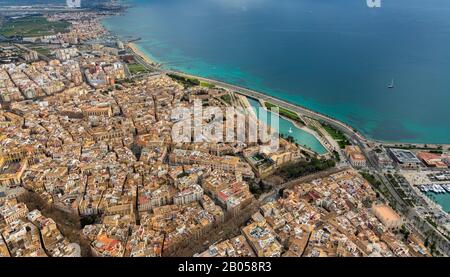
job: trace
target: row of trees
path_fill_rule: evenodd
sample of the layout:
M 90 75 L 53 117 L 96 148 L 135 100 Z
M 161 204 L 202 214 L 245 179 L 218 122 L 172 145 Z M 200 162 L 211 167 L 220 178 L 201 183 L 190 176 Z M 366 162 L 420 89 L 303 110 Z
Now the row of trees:
M 209 230 L 205 231 L 199 236 L 196 239 L 191 236 L 187 236 L 178 243 L 164 250 L 162 255 L 165 257 L 190 257 L 197 253 L 200 253 L 206 250 L 210 244 L 238 235 L 242 226 L 249 220 L 254 213 L 258 211 L 260 205 L 260 201 L 254 200 L 252 203 L 243 209 L 237 214 L 227 214 L 224 223 L 215 223 Z
M 56 222 L 57 226 L 60 231 L 70 242 L 74 242 L 79 244 L 81 248 L 81 255 L 87 257 L 92 256 L 90 242 L 82 237 L 81 232 L 83 225 L 84 218 L 81 217 L 74 213 L 69 213 L 55 207 L 54 205 L 50 204 L 41 198 L 37 193 L 28 191 L 19 197 L 18 201 L 25 203 L 30 211 L 37 209 L 46 217 L 51 218 Z
M 197 79 L 184 77 L 179 75 L 173 74 L 168 74 L 168 76 L 172 78 L 174 80 L 180 83 L 186 88 L 198 86 L 202 83 Z
M 300 161 L 292 163 L 286 165 L 277 170 L 276 175 L 280 176 L 287 180 L 290 180 L 302 177 L 307 175 L 312 174 L 329 169 L 336 166 L 335 160 L 324 160 L 313 158 L 309 161 Z

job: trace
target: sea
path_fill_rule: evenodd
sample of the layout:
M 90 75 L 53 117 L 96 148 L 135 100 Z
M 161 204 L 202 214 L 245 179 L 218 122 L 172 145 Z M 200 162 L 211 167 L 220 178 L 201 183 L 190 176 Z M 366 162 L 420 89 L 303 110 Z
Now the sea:
M 440 194 L 432 192 L 428 192 L 424 194 L 429 198 L 436 203 L 440 205 L 445 212 L 450 213 L 450 193 L 445 192 L 447 193 Z
M 364 0 L 129 0 L 125 2 L 131 6 L 123 15 L 106 18 L 103 23 L 111 32 L 123 38 L 140 37 L 138 44 L 144 52 L 168 68 L 227 82 L 256 90 L 320 112 L 349 124 L 370 138 L 387 141 L 426 143 L 450 143 L 450 0 L 381 0 L 381 8 L 369 8 Z M 395 88 L 388 88 L 393 83 Z

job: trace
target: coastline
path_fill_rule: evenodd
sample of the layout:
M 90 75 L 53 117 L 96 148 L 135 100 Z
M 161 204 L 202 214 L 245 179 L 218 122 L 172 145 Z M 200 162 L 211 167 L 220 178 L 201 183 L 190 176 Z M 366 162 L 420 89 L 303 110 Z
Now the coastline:
M 126 46 L 133 52 L 140 57 L 147 63 L 153 66 L 157 66 L 159 64 L 154 60 L 147 54 L 142 51 L 136 43 L 132 42 L 129 43 L 127 43 Z
M 295 107 L 301 110 L 299 113 L 306 116 L 313 115 L 317 116 L 321 120 L 329 121 L 333 125 L 342 127 L 350 131 L 360 139 L 365 142 L 382 144 L 388 146 L 393 147 L 396 145 L 407 145 L 415 147 L 434 146 L 439 147 L 450 148 L 450 143 L 431 143 L 391 141 L 386 141 L 372 138 L 363 134 L 353 127 L 344 122 L 321 113 L 312 110 L 306 107 L 290 102 L 286 100 L 277 98 L 258 91 L 254 91 L 251 89 L 217 80 L 212 79 L 184 72 L 173 70 L 160 68 L 162 73 L 173 73 L 185 76 L 186 77 L 195 78 L 202 81 L 211 83 L 218 87 L 220 87 L 229 90 L 238 90 L 237 93 L 256 99 L 266 101 L 274 100 L 283 103 L 280 105 L 290 109 L 286 106 Z M 149 64 L 155 66 L 154 61 L 146 54 L 137 47 L 133 47 L 137 49 L 136 55 L 145 57 Z M 258 94 L 269 100 L 265 100 L 258 96 L 254 96 L 250 94 L 253 93 Z M 249 94 L 242 93 L 242 91 L 252 92 Z
M 330 116 L 310 109 L 310 108 L 291 102 L 288 100 L 278 98 L 259 91 L 222 81 L 208 78 L 176 70 L 167 69 L 162 66 L 151 57 L 151 55 L 143 51 L 136 42 L 126 43 L 127 48 L 144 61 L 150 66 L 164 74 L 171 73 L 181 75 L 186 77 L 195 78 L 201 81 L 208 82 L 222 88 L 233 91 L 242 95 L 253 98 L 259 101 L 267 101 L 278 102 L 279 105 L 292 110 L 304 116 L 310 117 L 316 120 L 323 121 L 336 127 L 345 133 L 349 134 L 352 137 L 366 143 L 381 144 L 390 147 L 395 147 L 399 145 L 419 148 L 427 146 L 430 148 L 436 148 L 441 147 L 444 149 L 450 149 L 450 143 L 438 143 L 416 142 L 392 141 L 376 139 L 362 133 L 359 130 L 345 122 L 341 121 Z M 110 30 L 102 23 L 106 30 Z
M 450 145 L 447 125 L 442 119 L 446 116 L 437 116 L 443 114 L 442 102 L 436 101 L 436 113 L 430 112 L 432 103 L 418 111 L 427 112 L 423 117 L 416 113 L 408 114 L 418 101 L 412 100 L 421 87 L 409 88 L 410 82 L 403 77 L 409 77 L 406 70 L 398 70 L 399 77 L 389 71 L 397 68 L 391 66 L 377 76 L 358 75 L 356 79 L 352 77 L 345 82 L 336 83 L 328 69 L 335 68 L 333 64 L 320 69 L 328 74 L 321 76 L 320 72 L 311 71 L 308 67 L 315 67 L 320 65 L 308 60 L 309 65 L 300 66 L 289 59 L 290 53 L 280 53 L 283 63 L 278 64 L 277 60 L 271 60 L 271 64 L 261 61 L 264 53 L 259 54 L 259 46 L 252 44 L 252 48 L 246 49 L 241 41 L 231 49 L 241 49 L 235 53 L 231 53 L 221 46 L 226 43 L 214 44 L 215 37 L 208 37 L 214 33 L 209 32 L 184 35 L 183 28 L 191 25 L 189 18 L 184 18 L 184 13 L 178 14 L 182 21 L 171 19 L 171 13 L 177 14 L 181 9 L 170 10 L 167 5 L 156 5 L 150 8 L 150 4 L 136 1 L 119 16 L 112 15 L 102 21 L 111 32 L 122 38 L 141 38 L 136 43 L 140 49 L 159 63 L 164 69 L 182 72 L 214 79 L 252 89 L 287 101 L 321 113 L 355 128 L 370 141 L 392 144 L 427 144 Z M 309 48 L 294 57 L 299 58 L 310 50 L 317 61 L 321 59 L 315 55 L 324 45 L 318 41 L 316 45 L 318 49 Z M 386 84 L 395 76 L 396 86 L 395 90 L 388 90 Z M 306 79 L 299 83 L 295 78 L 296 70 Z M 427 85 L 424 91 L 441 91 L 443 86 L 439 86 L 439 90 Z M 307 44 L 315 42 L 316 37 L 328 38 L 318 32 Z M 296 40 L 296 36 L 286 34 L 286 38 Z M 177 29 L 166 27 L 171 26 L 170 22 L 174 23 Z M 231 35 L 239 33 L 226 29 Z M 272 49 L 275 56 L 276 48 L 264 49 L 264 51 Z M 368 39 L 365 37 L 348 39 Z M 398 65 L 403 65 L 403 61 L 398 61 Z M 338 70 L 336 74 L 346 74 Z M 333 83 L 341 85 L 333 88 Z M 190 42 L 189 37 L 197 38 Z M 347 63 L 338 63 L 346 67 Z M 290 45 L 292 40 L 285 40 Z M 425 97 L 423 93 L 418 96 Z M 289 30 L 289 24 L 285 27 Z M 199 35 L 198 39 L 194 34 Z

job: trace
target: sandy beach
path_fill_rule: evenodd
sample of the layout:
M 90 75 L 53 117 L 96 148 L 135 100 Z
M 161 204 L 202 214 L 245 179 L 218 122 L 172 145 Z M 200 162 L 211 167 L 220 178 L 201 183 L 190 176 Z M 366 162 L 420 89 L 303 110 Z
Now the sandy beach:
M 135 43 L 128 43 L 127 45 L 132 51 L 138 55 L 146 62 L 153 65 L 157 65 L 158 63 L 153 60 L 147 55 L 142 51 L 140 49 Z

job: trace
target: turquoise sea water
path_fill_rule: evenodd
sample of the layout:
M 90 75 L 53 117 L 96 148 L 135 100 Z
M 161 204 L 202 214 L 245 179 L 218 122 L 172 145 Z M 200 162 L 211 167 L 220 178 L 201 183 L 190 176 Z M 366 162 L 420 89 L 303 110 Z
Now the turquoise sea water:
M 450 193 L 441 194 L 437 194 L 432 192 L 429 192 L 425 193 L 429 198 L 440 205 L 441 205 L 442 209 L 448 213 L 450 213 Z
M 311 134 L 301 129 L 298 129 L 292 122 L 281 117 L 279 117 L 279 133 L 284 135 L 285 137 L 292 136 L 296 143 L 310 149 L 319 154 L 324 154 L 328 152 L 321 143 Z M 248 100 L 258 118 L 260 118 L 259 109 L 262 106 L 259 102 L 249 97 Z M 267 114 L 267 124 L 271 125 L 270 124 L 271 120 L 271 114 L 270 110 Z M 291 129 L 292 133 L 289 132 Z
M 143 38 L 137 43 L 145 52 L 168 68 L 216 79 L 254 89 L 306 107 L 346 122 L 371 138 L 391 141 L 437 143 L 450 143 L 450 0 L 382 0 L 382 7 L 378 9 L 368 9 L 365 0 L 188 0 L 130 0 L 131 7 L 124 15 L 105 19 L 104 24 L 109 30 L 122 37 L 132 36 Z M 395 89 L 386 88 L 394 77 Z

